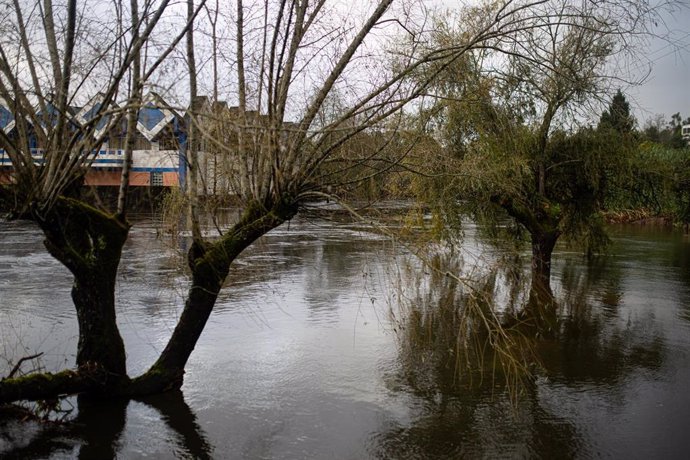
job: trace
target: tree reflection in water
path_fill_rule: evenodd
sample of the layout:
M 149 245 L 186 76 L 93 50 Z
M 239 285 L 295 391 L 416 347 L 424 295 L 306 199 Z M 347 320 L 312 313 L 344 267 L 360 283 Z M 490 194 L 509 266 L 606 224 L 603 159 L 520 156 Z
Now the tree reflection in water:
M 649 325 L 654 323 L 644 316 L 620 318 L 619 307 L 622 294 L 620 269 L 601 259 L 586 264 L 566 264 L 561 270 L 554 301 L 547 306 L 532 303 L 523 280 L 499 270 L 484 276 L 478 291 L 468 291 L 445 272 L 462 273 L 458 260 L 438 258 L 435 262 L 437 271 L 417 283 L 413 294 L 406 292 L 397 319 L 399 366 L 387 378 L 387 384 L 396 393 L 407 394 L 412 408 L 409 423 L 391 423 L 371 439 L 370 454 L 380 458 L 407 458 L 512 457 L 571 458 L 582 452 L 583 435 L 579 426 L 548 402 L 551 389 L 558 385 L 579 390 L 600 387 L 615 394 L 624 391 L 620 383 L 639 371 L 656 372 L 664 362 L 666 351 L 662 333 Z
M 35 434 L 28 442 L 16 442 L 6 450 L 0 450 L 0 455 L 3 459 L 40 458 L 61 453 L 70 453 L 80 459 L 116 459 L 121 446 L 123 433 L 126 423 L 129 400 L 109 401 L 96 400 L 80 397 L 77 400 L 78 414 L 74 419 L 64 424 L 52 424 L 36 427 Z M 178 458 L 212 459 L 212 448 L 196 421 L 196 416 L 185 402 L 181 391 L 172 391 L 139 401 L 156 410 L 165 424 L 175 434 L 171 442 L 177 446 L 174 455 Z M 18 424 L 16 429 L 26 429 L 26 424 Z M 12 444 L 11 433 L 7 440 L 7 444 Z

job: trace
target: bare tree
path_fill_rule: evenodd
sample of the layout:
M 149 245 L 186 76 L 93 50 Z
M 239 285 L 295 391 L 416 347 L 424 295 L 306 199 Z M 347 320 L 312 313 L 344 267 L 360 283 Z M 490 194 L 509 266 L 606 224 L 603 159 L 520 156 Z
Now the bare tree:
M 167 7 L 168 0 L 164 0 L 152 10 L 153 4 L 146 4 L 149 26 L 142 29 L 134 16 L 135 25 L 130 36 L 122 36 L 122 25 L 102 23 L 95 20 L 97 12 L 80 13 L 75 0 L 56 10 L 52 1 L 23 5 L 18 0 L 13 3 L 10 34 L 0 45 L 0 95 L 13 112 L 15 127 L 10 133 L 0 132 L 0 144 L 8 154 L 14 169 L 13 188 L 16 214 L 35 220 L 46 234 L 45 244 L 50 253 L 71 270 L 75 278 L 72 294 L 81 330 L 77 358 L 79 367 L 95 363 L 117 376 L 125 371 L 125 350 L 115 324 L 114 297 L 115 279 L 122 245 L 126 239 L 129 227 L 122 212 L 119 217 L 106 215 L 74 199 L 87 167 L 94 158 L 94 150 L 104 141 L 95 128 L 102 122 L 113 125 L 118 124 L 122 114 L 112 111 L 113 103 L 121 94 L 122 86 L 131 64 L 136 61 L 142 45 Z M 87 93 L 98 99 L 97 108 L 84 123 L 76 123 L 72 114 L 74 104 L 85 101 Z M 43 150 L 37 158 L 32 150 L 34 144 Z M 90 46 L 85 46 L 86 39 L 93 40 Z M 118 66 L 110 67 L 111 62 L 119 62 Z

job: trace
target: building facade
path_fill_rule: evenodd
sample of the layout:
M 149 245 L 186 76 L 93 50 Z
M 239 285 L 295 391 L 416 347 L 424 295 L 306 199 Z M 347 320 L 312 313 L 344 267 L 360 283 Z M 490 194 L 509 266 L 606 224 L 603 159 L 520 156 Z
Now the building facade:
M 152 186 L 175 187 L 184 185 L 186 174 L 185 150 L 187 138 L 184 117 L 176 112 L 159 96 L 151 92 L 145 99 L 139 113 L 134 143 L 130 181 L 131 186 Z M 93 152 L 93 160 L 85 178 L 86 185 L 99 186 L 119 186 L 124 162 L 127 132 L 125 120 L 111 127 L 106 116 L 96 127 L 95 137 L 105 139 L 98 151 Z M 101 101 L 98 96 L 83 107 L 74 109 L 74 121 L 83 124 L 89 122 L 99 110 Z M 14 114 L 0 99 L 0 127 L 9 137 L 15 128 Z M 0 183 L 12 183 L 12 163 L 4 149 L 0 148 Z M 34 137 L 30 136 L 31 155 L 39 165 L 42 161 L 43 150 Z

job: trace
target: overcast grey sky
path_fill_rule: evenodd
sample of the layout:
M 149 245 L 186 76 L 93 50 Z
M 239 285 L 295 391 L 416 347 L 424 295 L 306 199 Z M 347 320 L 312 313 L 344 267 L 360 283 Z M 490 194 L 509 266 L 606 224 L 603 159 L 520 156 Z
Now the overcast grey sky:
M 633 75 L 620 75 L 624 80 L 637 79 L 649 74 L 644 83 L 640 86 L 622 88 L 632 106 L 640 126 L 644 125 L 645 120 L 662 113 L 668 121 L 673 113 L 680 112 L 684 119 L 690 116 L 690 0 L 676 0 L 678 5 L 673 12 L 664 14 L 665 24 L 659 24 L 655 32 L 661 35 L 671 34 L 671 38 L 677 42 L 676 46 L 660 39 L 652 39 L 643 54 L 634 62 L 629 63 L 628 68 Z M 455 9 L 461 4 L 471 3 L 475 0 L 422 0 L 428 6 Z
M 690 0 L 683 0 L 683 8 L 669 15 L 666 25 L 673 33 L 674 38 L 680 42 L 677 47 L 659 39 L 652 40 L 645 55 L 637 67 L 641 71 L 651 68 L 651 73 L 645 83 L 639 87 L 629 88 L 626 92 L 629 96 L 641 127 L 645 120 L 657 114 L 663 114 L 667 120 L 676 112 L 680 112 L 684 119 L 690 116 Z

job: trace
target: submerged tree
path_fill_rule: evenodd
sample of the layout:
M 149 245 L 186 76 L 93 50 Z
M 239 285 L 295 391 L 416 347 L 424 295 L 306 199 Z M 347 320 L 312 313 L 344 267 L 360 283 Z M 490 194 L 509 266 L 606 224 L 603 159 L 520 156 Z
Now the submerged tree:
M 81 368 L 100 369 L 104 386 L 116 384 L 125 373 L 125 349 L 115 322 L 115 282 L 121 251 L 129 231 L 124 198 L 115 213 L 109 214 L 91 207 L 81 197 L 84 177 L 107 133 L 123 123 L 129 111 L 129 123 L 136 122 L 136 110 L 141 89 L 140 58 L 142 48 L 167 9 L 168 0 L 140 5 L 133 0 L 128 8 L 117 2 L 109 7 L 107 16 L 117 18 L 110 23 L 98 20 L 104 15 L 100 5 L 87 4 L 80 8 L 75 0 L 59 6 L 48 0 L 40 4 L 15 2 L 5 10 L 3 37 L 0 43 L 0 97 L 9 122 L 0 132 L 0 144 L 12 163 L 11 186 L 6 189 L 13 217 L 32 219 L 44 231 L 47 250 L 74 274 L 72 294 L 80 330 L 76 364 Z M 147 70 L 149 76 L 179 41 L 179 37 L 172 37 L 170 46 Z M 123 173 L 123 197 L 128 182 L 127 167 L 131 160 L 131 145 L 129 145 Z M 24 385 L 9 381 L 10 395 Z M 123 100 L 125 109 L 120 110 L 115 103 Z M 88 102 L 89 109 L 80 112 L 78 108 Z M 47 389 L 54 382 L 50 380 L 42 385 Z
M 520 230 L 528 233 L 532 248 L 532 298 L 542 303 L 550 301 L 552 294 L 550 284 L 552 254 L 557 241 L 563 236 L 572 241 L 586 241 L 590 250 L 605 240 L 598 211 L 602 208 L 608 177 L 620 163 L 622 146 L 599 131 L 580 125 L 585 112 L 606 94 L 611 78 L 604 73 L 609 59 L 621 51 L 620 39 L 625 36 L 624 19 L 593 12 L 591 17 L 571 17 L 566 6 L 561 8 L 561 22 L 543 27 L 522 31 L 513 45 L 511 55 L 504 59 L 493 54 L 477 56 L 465 66 L 468 72 L 445 75 L 450 84 L 436 88 L 444 98 L 441 111 L 452 129 L 446 135 L 455 153 L 450 164 L 442 164 L 438 170 L 456 177 L 449 189 L 447 183 L 435 188 L 447 193 L 452 190 L 477 216 L 494 214 L 490 205 L 503 209 Z M 469 92 L 473 97 L 456 97 Z M 614 107 L 616 120 L 622 120 Z

